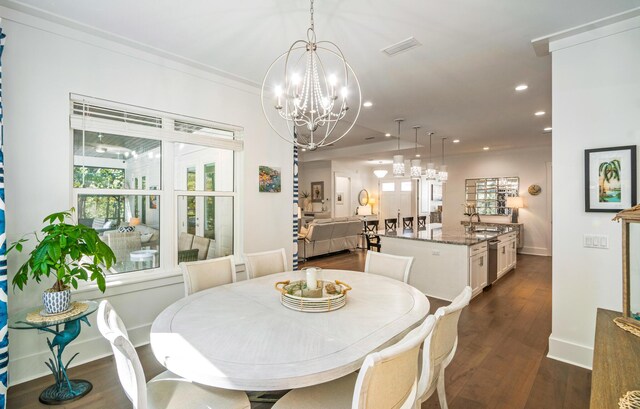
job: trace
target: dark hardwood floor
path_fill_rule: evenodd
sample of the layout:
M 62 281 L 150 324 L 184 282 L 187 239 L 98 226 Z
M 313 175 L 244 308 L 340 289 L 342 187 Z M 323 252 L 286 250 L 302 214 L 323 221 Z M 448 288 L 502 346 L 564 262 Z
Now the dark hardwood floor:
M 461 316 L 459 327 L 459 343 L 456 357 L 446 371 L 446 390 L 450 409 L 502 408 L 507 409 L 555 409 L 588 408 L 591 379 L 590 371 L 546 358 L 548 337 L 551 331 L 551 258 L 518 255 L 518 268 L 505 276 L 488 291 L 475 298 Z M 90 380 L 94 385 L 93 391 L 83 399 L 60 407 L 65 408 L 102 409 L 131 408 L 130 404 L 120 386 L 112 358 L 105 358 L 70 369 L 71 377 Z M 8 408 L 46 408 L 37 401 L 40 391 L 54 381 L 50 376 L 11 387 L 8 392 Z M 364 251 L 312 259 L 302 264 L 335 269 L 364 270 Z M 164 370 L 155 360 L 148 346 L 142 346 L 138 350 L 148 380 Z M 422 408 L 440 408 L 435 394 Z M 430 299 L 433 311 L 446 303 L 436 299 Z M 270 404 L 253 404 L 252 409 L 268 409 Z

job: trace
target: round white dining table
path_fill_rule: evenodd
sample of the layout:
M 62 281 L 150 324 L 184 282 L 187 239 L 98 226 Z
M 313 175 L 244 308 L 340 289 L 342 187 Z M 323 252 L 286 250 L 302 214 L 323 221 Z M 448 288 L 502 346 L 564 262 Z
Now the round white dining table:
M 417 325 L 428 315 L 430 306 L 427 297 L 416 289 L 402 282 L 378 275 L 342 270 L 322 270 L 321 280 L 342 280 L 354 289 L 348 292 L 346 305 L 340 309 L 322 313 L 301 312 L 289 309 L 280 303 L 280 293 L 273 288 L 277 281 L 304 279 L 304 273 L 297 271 L 280 273 L 208 289 L 183 298 L 166 308 L 155 320 L 151 328 L 150 342 L 154 355 L 160 363 L 175 374 L 198 383 L 227 389 L 261 391 L 292 389 L 323 383 L 348 374 L 358 369 L 367 355 L 395 342 Z

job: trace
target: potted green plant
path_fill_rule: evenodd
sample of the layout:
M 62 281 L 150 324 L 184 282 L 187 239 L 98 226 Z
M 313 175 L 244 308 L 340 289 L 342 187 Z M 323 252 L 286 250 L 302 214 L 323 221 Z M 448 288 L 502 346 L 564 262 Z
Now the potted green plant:
M 302 206 L 301 206 L 304 211 L 308 211 L 309 204 L 311 203 L 310 193 L 306 191 L 300 191 L 300 197 L 302 200 Z
M 36 232 L 32 232 L 37 242 L 36 246 L 31 252 L 28 259 L 18 270 L 12 281 L 13 286 L 22 290 L 30 278 L 39 283 L 43 277 L 54 277 L 55 281 L 52 287 L 44 291 L 42 298 L 46 314 L 55 314 L 68 310 L 70 305 L 70 286 L 77 290 L 79 280 L 90 281 L 95 281 L 100 291 L 105 292 L 106 284 L 103 268 L 110 268 L 115 261 L 115 256 L 111 248 L 100 239 L 97 232 L 92 228 L 73 222 L 72 213 L 76 211 L 72 207 L 70 210 L 51 214 L 44 218 L 43 223 L 49 223 L 41 231 L 41 238 Z M 24 237 L 9 246 L 8 252 L 15 251 L 21 252 L 24 244 L 28 239 Z

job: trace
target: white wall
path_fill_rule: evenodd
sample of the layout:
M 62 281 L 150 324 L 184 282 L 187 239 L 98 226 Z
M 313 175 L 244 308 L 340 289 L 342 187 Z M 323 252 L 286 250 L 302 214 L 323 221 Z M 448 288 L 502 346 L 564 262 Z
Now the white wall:
M 461 220 L 469 219 L 464 215 L 465 191 L 465 179 L 489 177 L 508 177 L 515 176 L 520 178 L 519 194 L 523 197 L 525 208 L 519 210 L 519 222 L 524 224 L 524 248 L 520 251 L 527 254 L 544 255 L 551 255 L 550 249 L 551 229 L 551 216 L 549 207 L 548 196 L 551 192 L 547 187 L 546 164 L 551 163 L 551 146 L 527 149 L 478 153 L 471 155 L 464 155 L 446 158 L 450 178 L 443 188 L 443 227 L 448 228 L 459 228 Z M 480 217 L 483 222 L 511 222 L 511 216 L 484 216 Z M 534 197 L 526 191 L 531 184 L 536 184 L 542 187 L 542 193 Z M 541 134 L 539 138 L 550 138 L 549 134 Z
M 584 213 L 584 149 L 640 144 L 640 18 L 634 18 L 551 43 L 553 71 L 553 173 L 554 196 L 553 257 L 553 315 L 552 332 L 549 342 L 549 357 L 591 368 L 595 325 L 596 307 L 621 311 L 621 226 L 611 220 L 613 213 Z M 583 235 L 592 233 L 608 235 L 609 249 L 588 249 L 582 247 Z
M 348 177 L 351 181 L 350 192 L 350 215 L 354 215 L 356 209 L 359 205 L 358 200 L 358 194 L 363 189 L 367 190 L 371 198 L 377 199 L 377 192 L 378 190 L 377 179 L 373 174 L 371 169 L 356 161 L 342 160 L 331 160 L 331 169 L 334 176 Z M 336 186 L 334 194 L 338 192 L 338 188 Z
M 324 204 L 330 212 L 332 209 L 332 191 L 333 185 L 332 180 L 331 165 L 331 161 L 314 161 L 312 162 L 299 162 L 299 192 L 305 191 L 311 194 L 311 183 L 316 182 L 324 182 L 324 198 L 330 198 L 329 202 Z M 320 211 L 321 203 L 314 203 L 314 211 Z M 302 198 L 299 202 L 302 203 Z
M 74 93 L 237 125 L 244 127 L 245 148 L 238 177 L 244 232 L 244 251 L 253 252 L 283 246 L 291 256 L 292 147 L 274 134 L 267 125 L 261 112 L 258 89 L 205 71 L 14 11 L 0 7 L 4 31 L 7 37 L 3 60 L 3 85 L 7 238 L 10 243 L 26 233 L 40 228 L 40 222 L 46 214 L 71 207 L 71 136 L 69 128 L 69 94 Z M 160 311 L 183 295 L 182 280 L 175 269 L 175 275 L 135 284 L 112 285 L 105 295 L 122 315 L 135 344 L 147 342 L 151 322 Z M 48 373 L 43 363 L 48 358 L 45 336 L 34 331 L 12 331 L 10 335 L 10 377 L 13 384 Z M 93 320 L 93 327 L 83 329 L 83 334 L 65 351 L 68 357 L 80 351 L 75 365 L 110 353 L 107 343 L 99 336 Z M 282 171 L 282 194 L 258 194 L 258 165 L 266 163 L 280 167 Z M 51 282 L 40 285 L 31 282 L 24 292 L 9 292 L 10 314 L 22 308 L 38 306 L 41 291 Z M 13 254 L 9 259 L 9 280 L 25 256 Z M 96 291 L 76 292 L 74 299 L 103 297 Z

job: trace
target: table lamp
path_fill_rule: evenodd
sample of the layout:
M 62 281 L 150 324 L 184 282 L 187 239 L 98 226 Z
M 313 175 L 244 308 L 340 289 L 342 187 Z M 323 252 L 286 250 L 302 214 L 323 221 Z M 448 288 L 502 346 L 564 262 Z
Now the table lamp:
M 140 218 L 135 217 L 131 217 L 133 218 L 130 218 L 129 225 L 132 226 L 136 226 L 140 224 Z
M 524 207 L 522 197 L 517 196 L 515 197 L 508 197 L 506 203 L 506 207 L 511 208 L 512 210 L 511 219 L 511 223 L 518 223 L 518 209 Z

